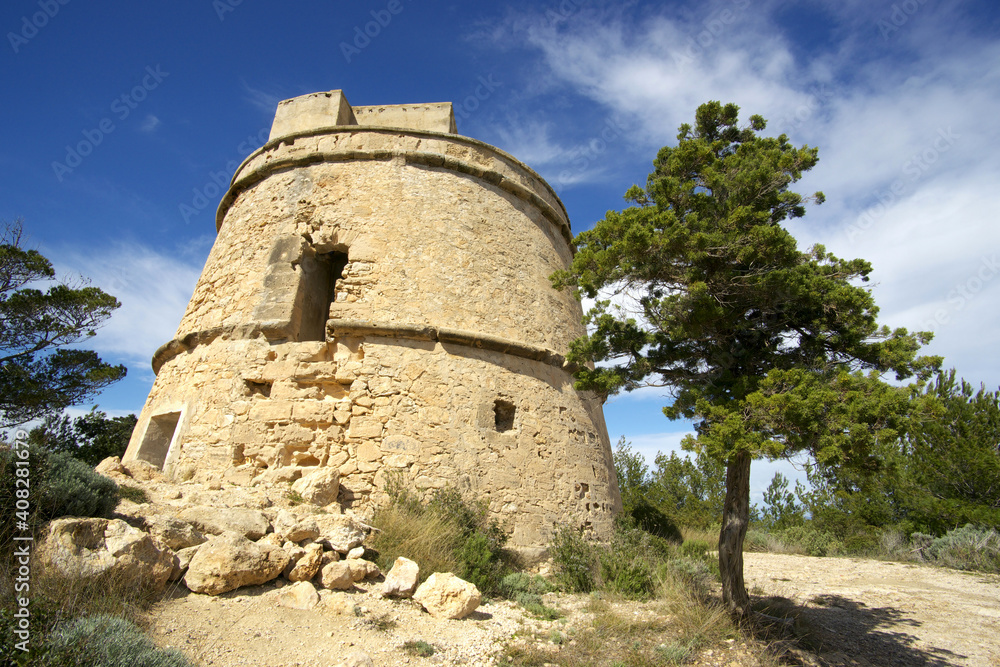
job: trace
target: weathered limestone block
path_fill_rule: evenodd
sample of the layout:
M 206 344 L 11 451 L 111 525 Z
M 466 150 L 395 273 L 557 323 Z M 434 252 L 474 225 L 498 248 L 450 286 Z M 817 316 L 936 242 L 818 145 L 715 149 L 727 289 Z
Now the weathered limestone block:
M 181 549 L 176 552 L 177 560 L 170 577 L 171 582 L 180 580 L 188 569 L 191 560 L 197 552 L 201 545 Z
M 386 576 L 382 590 L 382 595 L 386 597 L 400 597 L 405 598 L 412 597 L 417 587 L 419 578 L 419 567 L 417 563 L 404 557 L 398 557 Z
M 164 481 L 165 479 L 160 469 L 152 464 L 146 461 L 138 459 L 124 460 L 121 465 L 129 476 L 138 481 L 151 482 L 155 482 Z
M 320 574 L 320 580 L 323 587 L 328 589 L 337 590 L 347 590 L 352 588 L 354 583 L 354 572 L 347 561 L 335 561 L 327 564 L 322 567 Z
M 60 518 L 49 523 L 41 550 L 42 561 L 50 565 L 61 575 L 68 578 L 90 578 L 106 575 L 159 591 L 163 591 L 178 560 L 174 553 L 149 535 L 131 526 L 122 520 L 97 518 Z
M 102 475 L 116 479 L 127 476 L 125 469 L 122 465 L 120 457 L 114 456 L 103 459 L 95 468 L 95 472 Z
M 256 544 L 237 532 L 226 532 L 201 546 L 191 561 L 184 579 L 185 584 L 192 592 L 218 595 L 245 586 L 262 584 L 279 576 L 289 561 L 288 553 L 279 547 Z
M 284 509 L 279 511 L 273 523 L 275 533 L 279 534 L 286 540 L 292 542 L 301 542 L 307 539 L 314 539 L 320 536 L 318 525 L 314 516 L 306 516 L 301 518 L 294 513 Z
M 300 494 L 306 502 L 322 507 L 336 502 L 340 487 L 339 483 L 340 473 L 336 468 L 323 467 L 306 474 L 292 485 L 292 490 Z
M 366 535 L 363 526 L 352 517 L 345 515 L 316 515 L 316 521 L 319 531 L 319 535 L 317 539 L 333 551 L 345 554 L 354 548 L 362 544 Z
M 172 517 L 161 515 L 150 515 L 145 517 L 145 530 L 155 537 L 172 550 L 177 551 L 201 544 L 207 541 L 207 537 L 199 531 L 189 522 Z
M 424 583 L 419 586 L 413 596 L 431 615 L 440 618 L 461 619 L 472 613 L 479 605 L 481 601 L 481 595 L 476 586 L 459 578 L 451 573 L 433 573 Z
M 288 571 L 285 577 L 294 582 L 312 580 L 320 570 L 323 562 L 323 550 L 321 544 L 313 544 L 305 546 L 303 555 L 294 563 L 296 564 Z
M 294 609 L 305 610 L 313 609 L 319 602 L 319 597 L 318 593 L 313 585 L 307 581 L 299 581 L 278 591 L 275 597 L 277 606 Z
M 219 535 L 227 531 L 237 532 L 250 540 L 257 540 L 266 535 L 270 527 L 270 523 L 264 513 L 258 510 L 234 507 L 224 508 L 205 506 L 195 506 L 184 509 L 177 515 L 178 519 L 189 523 L 202 532 L 214 535 Z

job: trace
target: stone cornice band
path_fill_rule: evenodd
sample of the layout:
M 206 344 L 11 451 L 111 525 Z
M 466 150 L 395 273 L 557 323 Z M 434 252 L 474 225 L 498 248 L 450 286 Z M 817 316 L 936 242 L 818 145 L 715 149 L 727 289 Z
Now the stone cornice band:
M 328 321 L 327 330 L 329 337 L 362 336 L 430 341 L 492 351 L 544 363 L 572 373 L 577 369 L 577 365 L 567 361 L 565 357 L 549 349 L 524 343 L 509 341 L 499 337 L 463 330 L 422 325 L 377 322 L 369 320 L 336 319 Z M 224 326 L 191 333 L 166 343 L 156 350 L 152 359 L 152 368 L 157 375 L 163 364 L 180 354 L 201 345 L 210 343 L 218 338 L 233 339 L 253 339 L 261 335 L 272 337 L 280 334 L 282 323 L 264 323 Z
M 444 133 L 400 128 L 356 126 L 334 126 L 279 137 L 271 140 L 244 160 L 236 172 L 218 208 L 216 218 L 217 231 L 221 229 L 226 213 L 240 193 L 251 188 L 273 174 L 302 166 L 321 163 L 372 160 L 387 161 L 401 156 L 407 163 L 445 169 L 477 178 L 508 192 L 534 206 L 556 227 L 567 242 L 572 244 L 572 235 L 565 208 L 555 191 L 531 168 L 499 149 L 483 142 L 463 136 Z M 363 133 L 402 134 L 432 138 L 469 145 L 495 153 L 527 173 L 549 192 L 559 206 L 559 210 L 529 188 L 495 171 L 441 153 L 395 149 L 379 149 L 371 150 L 349 149 L 309 152 L 302 155 L 274 159 L 243 174 L 243 171 L 254 159 L 284 143 L 291 145 L 297 139 L 336 133 Z

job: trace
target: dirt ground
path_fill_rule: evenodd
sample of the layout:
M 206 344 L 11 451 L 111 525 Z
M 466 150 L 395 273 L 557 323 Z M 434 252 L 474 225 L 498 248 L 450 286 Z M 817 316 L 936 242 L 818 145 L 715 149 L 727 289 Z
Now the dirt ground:
M 795 627 L 800 640 L 819 653 L 815 664 L 842 666 L 951 666 L 986 667 L 1000 665 L 1000 577 L 907 564 L 844 558 L 819 558 L 772 554 L 745 555 L 745 583 L 755 596 L 784 596 L 800 606 L 801 620 Z M 380 584 L 374 583 L 350 593 L 323 593 L 323 600 L 314 610 L 304 611 L 276 607 L 274 585 L 248 588 L 215 597 L 194 594 L 181 587 L 154 608 L 152 633 L 158 644 L 181 649 L 195 664 L 228 667 L 255 665 L 329 667 L 354 650 L 365 651 L 378 667 L 393 665 L 494 665 L 494 656 L 514 634 L 525 629 L 521 608 L 505 601 L 482 605 L 473 615 L 460 621 L 433 619 L 411 601 L 388 601 L 379 597 Z M 435 646 L 436 653 L 428 658 L 407 654 L 402 645 L 419 639 Z M 722 662 L 702 655 L 697 664 L 741 665 L 732 653 Z
M 972 667 L 1000 666 L 1000 577 L 911 564 L 848 558 L 816 558 L 803 556 L 746 553 L 744 572 L 747 587 L 752 593 L 783 596 L 803 606 L 800 633 L 820 650 L 825 662 L 832 665 L 927 666 L 962 665 Z

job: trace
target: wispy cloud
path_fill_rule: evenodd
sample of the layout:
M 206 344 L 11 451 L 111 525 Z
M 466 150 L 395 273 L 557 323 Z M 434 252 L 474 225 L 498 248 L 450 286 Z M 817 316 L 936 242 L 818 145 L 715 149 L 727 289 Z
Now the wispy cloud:
M 145 133 L 150 133 L 157 129 L 161 124 L 161 120 L 156 116 L 152 114 L 148 114 L 141 123 L 140 130 Z
M 995 386 L 1000 380 L 1000 365 L 991 335 L 969 336 L 969 331 L 1000 331 L 1000 315 L 994 306 L 1000 293 L 1000 277 L 983 280 L 994 249 L 1000 251 L 1000 227 L 994 223 L 1000 206 L 1000 159 L 982 148 L 1000 141 L 1000 127 L 986 122 L 1000 105 L 1000 45 L 976 36 L 953 2 L 924 6 L 887 40 L 878 31 L 879 12 L 842 12 L 830 3 L 812 2 L 830 15 L 830 44 L 814 51 L 796 48 L 794 31 L 776 19 L 781 3 L 711 2 L 688 14 L 633 15 L 628 8 L 585 10 L 558 25 L 525 15 L 507 17 L 508 29 L 495 31 L 534 53 L 540 79 L 564 96 L 576 96 L 635 123 L 630 136 L 642 146 L 622 143 L 608 151 L 646 160 L 658 146 L 674 142 L 677 125 L 691 121 L 696 106 L 709 99 L 737 102 L 746 116 L 756 112 L 771 120 L 768 130 L 820 148 L 820 164 L 796 187 L 801 192 L 825 191 L 828 203 L 813 210 L 792 229 L 804 246 L 820 241 L 839 256 L 868 258 L 875 267 L 875 295 L 887 323 L 919 330 L 945 306 L 949 321 L 936 327 L 938 342 L 928 351 L 947 354 L 946 362 L 968 378 Z M 573 114 L 554 107 L 535 119 L 542 128 L 573 124 Z M 952 291 L 965 284 L 978 288 L 972 298 L 949 300 Z M 550 132 L 538 146 L 559 147 L 562 140 Z
M 278 93 L 266 91 L 251 85 L 245 80 L 241 78 L 241 83 L 244 93 L 244 100 L 259 110 L 270 116 L 273 116 L 279 103 L 289 96 Z
M 96 252 L 85 254 L 70 250 L 51 252 L 54 265 L 61 275 L 81 275 L 90 279 L 91 283 L 118 298 L 122 305 L 86 345 L 104 355 L 110 355 L 141 367 L 147 367 L 155 349 L 172 338 L 189 300 L 201 270 L 201 264 L 162 253 L 135 243 L 119 243 L 99 248 Z

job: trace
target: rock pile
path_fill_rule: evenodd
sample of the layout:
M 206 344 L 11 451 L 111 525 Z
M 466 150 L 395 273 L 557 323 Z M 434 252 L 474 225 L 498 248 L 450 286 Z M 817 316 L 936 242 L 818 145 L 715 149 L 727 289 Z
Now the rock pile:
M 151 501 L 137 504 L 124 499 L 118 506 L 116 519 L 64 518 L 51 522 L 40 552 L 43 559 L 65 577 L 113 576 L 161 591 L 172 581 L 179 581 L 194 593 L 217 595 L 243 587 L 263 584 L 282 577 L 293 584 L 281 589 L 274 599 L 279 606 L 310 610 L 320 602 L 317 588 L 348 591 L 361 581 L 377 581 L 383 574 L 363 545 L 373 528 L 335 503 L 339 481 L 335 470 L 320 467 L 296 480 L 289 495 L 287 482 L 259 485 L 255 489 L 208 487 L 192 483 L 174 484 L 166 481 L 153 467 L 134 461 L 125 465 L 115 457 L 103 461 L 95 470 L 126 486 L 139 486 Z M 418 589 L 419 565 L 405 558 L 398 558 L 385 579 L 382 596 L 415 599 L 433 616 L 460 619 L 472 613 L 480 603 L 480 594 L 474 585 L 448 573 L 433 573 Z M 293 505 L 288 497 L 312 501 Z

